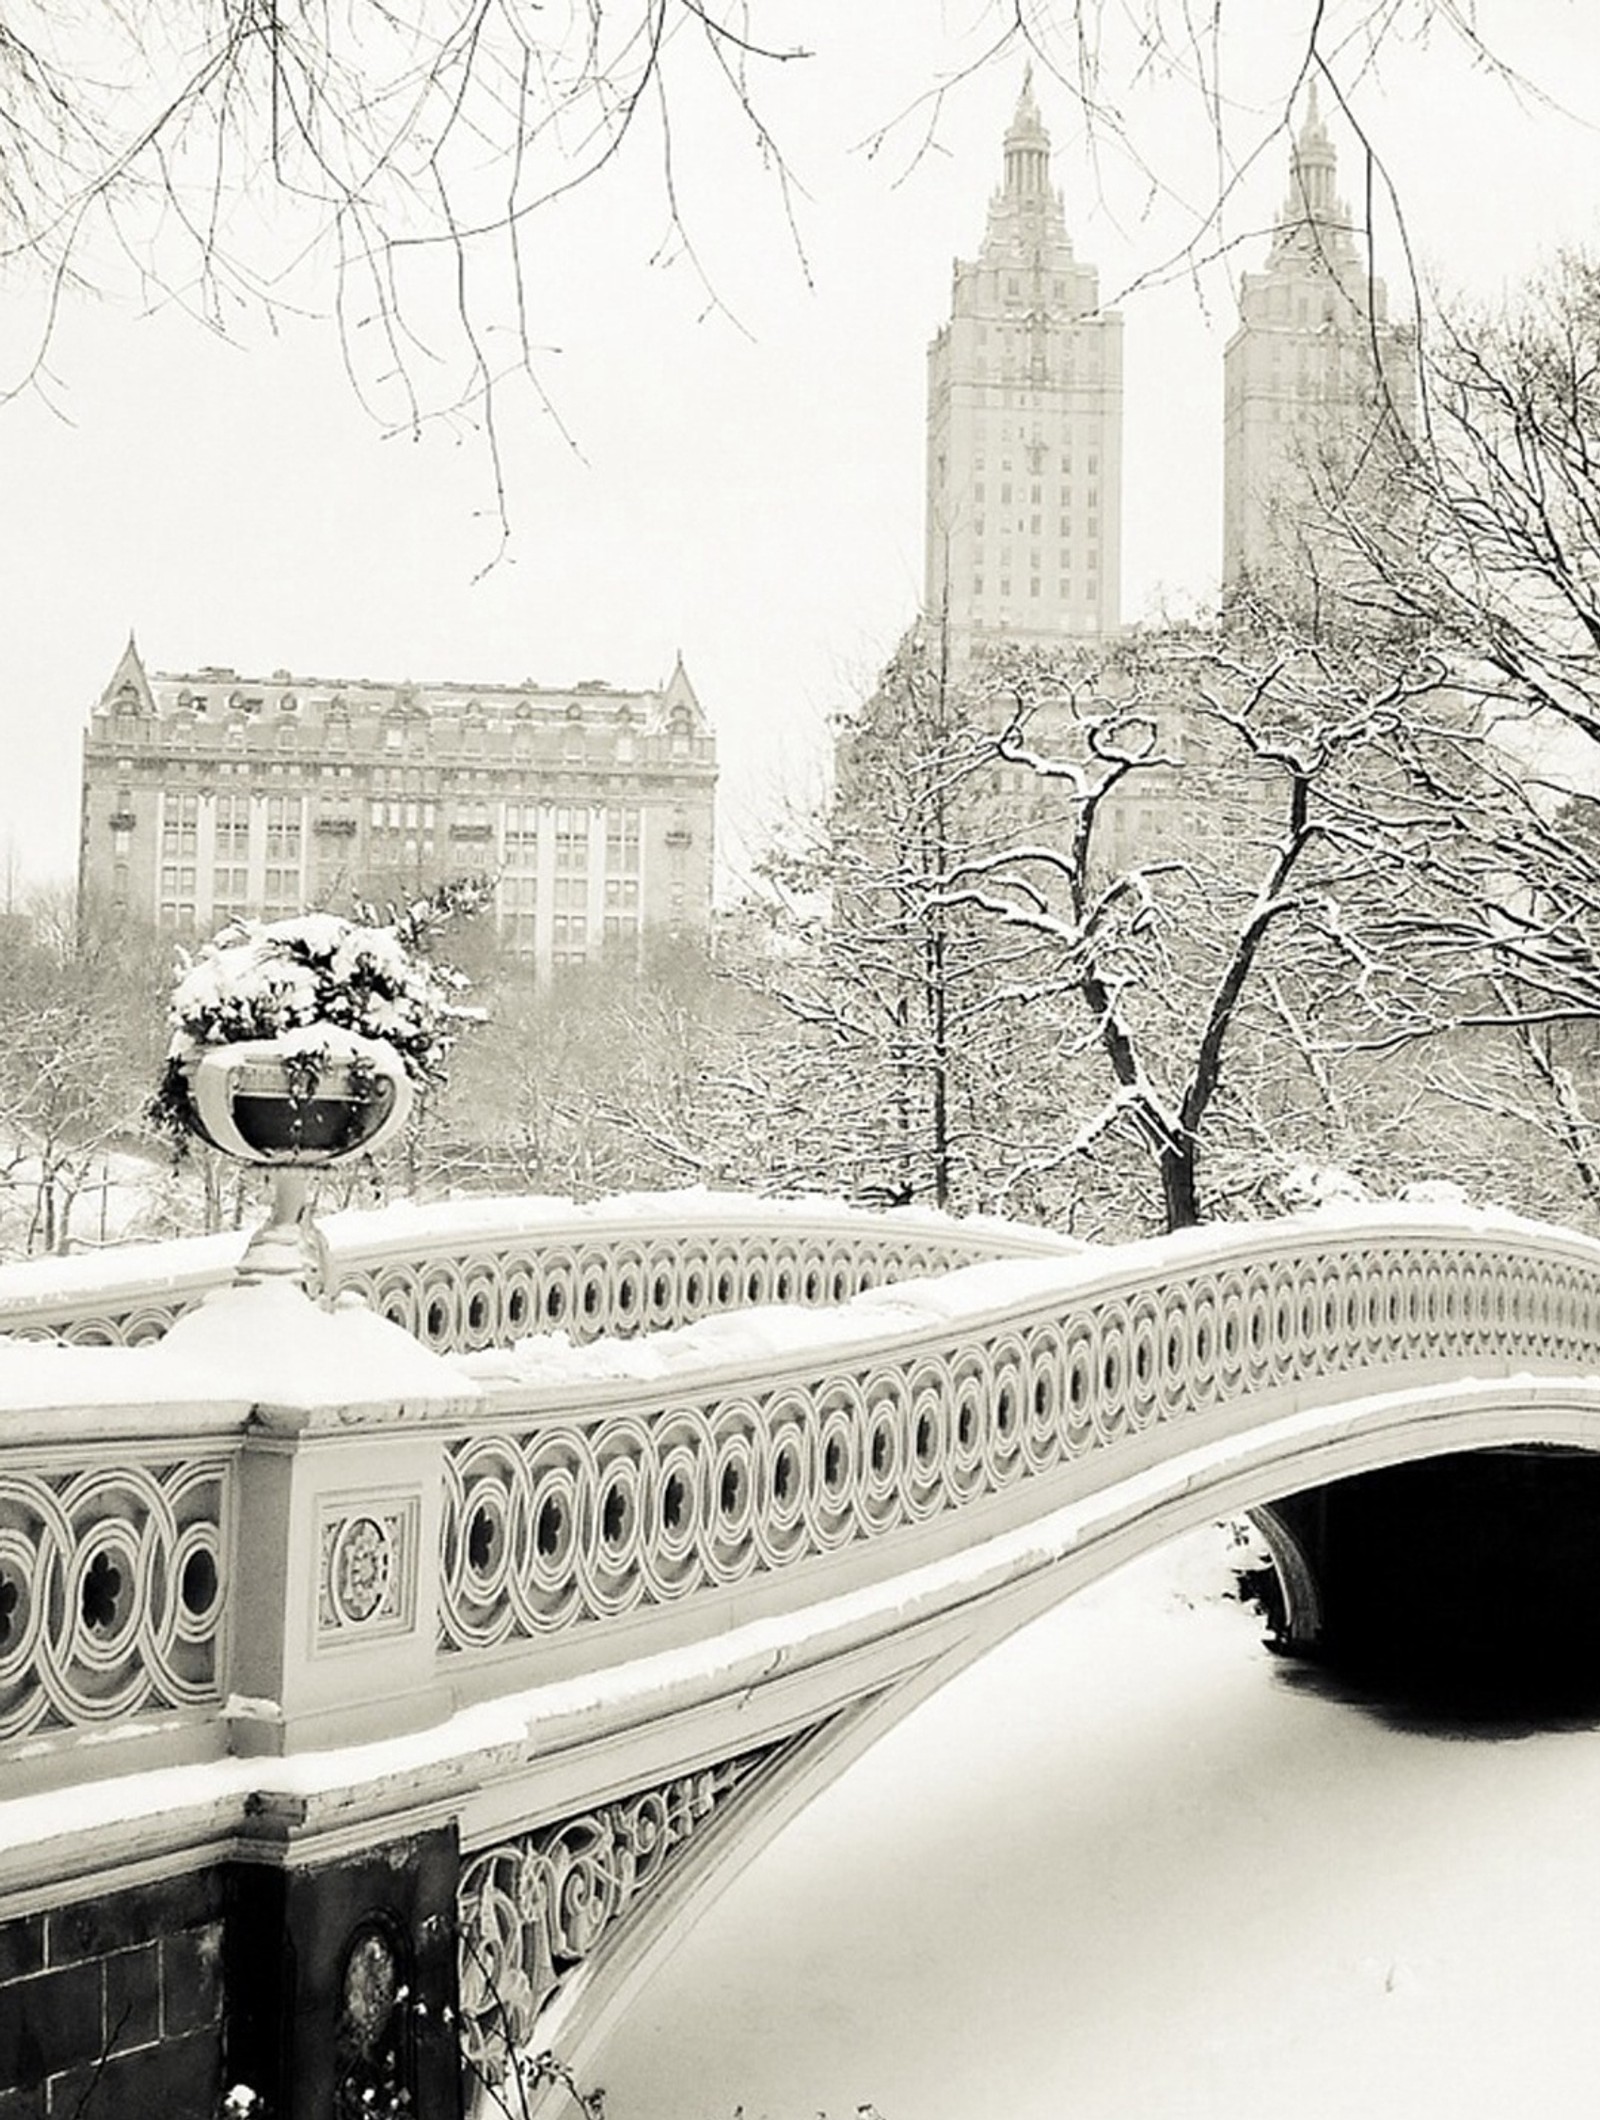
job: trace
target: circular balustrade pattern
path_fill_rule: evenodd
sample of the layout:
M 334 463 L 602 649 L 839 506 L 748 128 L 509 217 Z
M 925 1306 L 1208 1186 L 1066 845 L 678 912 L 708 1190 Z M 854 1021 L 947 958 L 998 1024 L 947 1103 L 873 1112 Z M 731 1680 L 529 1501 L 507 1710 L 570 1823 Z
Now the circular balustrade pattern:
M 576 1817 L 511 1838 L 465 1860 L 458 1889 L 461 2034 L 465 2058 L 485 2083 L 500 2085 L 533 2035 L 538 2014 L 567 1971 L 584 1959 L 658 1882 L 706 1827 L 793 1755 L 800 1742 L 790 1737 L 612 1802 Z
M 201 1460 L 183 1465 L 98 1467 L 59 1477 L 14 1470 L 0 1471 L 0 1740 L 64 1726 L 103 1724 L 153 1706 L 178 1710 L 215 1700 L 217 1643 L 223 1605 L 223 1465 Z
M 1075 1296 L 1064 1288 L 1018 1314 L 928 1327 L 880 1356 L 797 1354 L 789 1374 L 659 1398 L 647 1387 L 612 1412 L 518 1411 L 516 1387 L 498 1389 L 445 1453 L 440 1642 L 451 1653 L 488 1650 L 713 1590 L 963 1508 L 1170 1424 L 1323 1377 L 1325 1399 L 1356 1396 L 1365 1374 L 1450 1379 L 1488 1368 L 1600 1371 L 1600 1272 L 1588 1248 L 1515 1232 L 1413 1234 L 1309 1229 L 1295 1245 L 1265 1231 L 1218 1235 L 1223 1259 L 1175 1255 L 1168 1277 Z M 215 1706 L 227 1571 L 229 1464 L 212 1454 L 187 1463 L 146 1443 L 96 1467 L 58 1472 L 36 1450 L 0 1468 L 0 1741 L 162 1709 Z M 755 1229 L 478 1251 L 373 1264 L 375 1301 L 418 1303 L 435 1338 L 490 1344 L 558 1301 L 577 1317 L 647 1324 L 766 1299 L 831 1300 L 878 1281 L 950 1263 L 950 1245 L 891 1237 L 881 1225 L 845 1235 Z
M 511 1344 L 532 1333 L 560 1331 L 577 1343 L 674 1327 L 711 1314 L 768 1303 L 816 1306 L 838 1303 L 881 1283 L 942 1271 L 987 1255 L 981 1245 L 957 1240 L 916 1244 L 866 1231 L 813 1239 L 746 1231 L 715 1239 L 697 1235 L 516 1247 L 486 1255 L 342 1266 L 338 1284 L 438 1352 L 469 1352 Z
M 441 1352 L 487 1348 L 555 1327 L 577 1341 L 663 1328 L 758 1302 L 835 1303 L 884 1280 L 939 1271 L 1007 1249 L 1052 1249 L 1049 1238 L 828 1209 L 664 1198 L 607 1210 L 599 1228 L 591 1212 L 527 1214 L 527 1203 L 472 1202 L 465 1215 L 441 1208 L 435 1226 L 359 1241 L 344 1237 L 332 1257 L 336 1283 Z M 228 1469 L 208 1459 L 190 1466 L 132 1463 L 60 1476 L 33 1450 L 0 1467 L 0 1743 L 62 1728 L 104 1724 L 154 1706 L 168 1711 L 217 1705 L 226 1577 Z M 97 1258 L 98 1289 L 76 1259 L 64 1271 L 82 1284 L 75 1293 L 51 1271 L 0 1273 L 0 1332 L 85 1346 L 139 1345 L 160 1339 L 173 1321 L 233 1274 L 229 1244 L 205 1239 L 151 1248 L 131 1247 Z M 353 1549 L 335 1587 L 346 1585 L 357 1620 L 383 1592 L 360 1576 L 373 1557 Z
M 521 1429 L 502 1389 L 497 1413 L 447 1453 L 440 1638 L 451 1652 L 483 1650 L 681 1599 L 913 1525 L 1239 1400 L 1329 1377 L 1356 1394 L 1363 1371 L 1470 1374 L 1472 1361 L 1593 1368 L 1600 1364 L 1600 1268 L 1499 1242 L 1470 1253 L 1461 1240 L 1329 1238 L 1255 1261 L 1178 1268 L 1163 1285 L 1040 1305 L 1039 1313 L 966 1333 L 950 1327 L 901 1352 L 830 1366 L 819 1352 L 802 1378 L 675 1399 L 659 1408 L 560 1417 L 546 1410 Z

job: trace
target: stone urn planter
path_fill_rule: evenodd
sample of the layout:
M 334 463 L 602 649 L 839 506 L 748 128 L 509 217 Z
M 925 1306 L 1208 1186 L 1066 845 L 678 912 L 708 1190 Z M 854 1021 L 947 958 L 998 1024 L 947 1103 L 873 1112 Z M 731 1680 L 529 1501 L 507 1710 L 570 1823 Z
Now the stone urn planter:
M 306 1213 L 309 1172 L 379 1149 L 406 1125 L 418 1091 L 440 1085 L 457 1027 L 479 1013 L 460 1006 L 461 975 L 431 961 L 428 940 L 446 921 L 486 905 L 491 884 L 482 879 L 440 887 L 383 923 L 313 912 L 270 923 L 235 921 L 192 956 L 182 951 L 167 1016 L 173 1036 L 148 1116 L 181 1155 L 186 1141 L 197 1137 L 227 1155 L 274 1171 L 273 1213 L 244 1256 L 240 1280 L 290 1274 L 309 1288 L 320 1278 L 320 1241 Z
M 215 1147 L 234 1158 L 258 1164 L 319 1167 L 380 1148 L 403 1128 L 414 1101 L 413 1085 L 393 1048 L 343 1033 L 337 1048 L 320 1060 L 303 1039 L 259 1039 L 210 1048 L 185 1064 L 197 1130 Z

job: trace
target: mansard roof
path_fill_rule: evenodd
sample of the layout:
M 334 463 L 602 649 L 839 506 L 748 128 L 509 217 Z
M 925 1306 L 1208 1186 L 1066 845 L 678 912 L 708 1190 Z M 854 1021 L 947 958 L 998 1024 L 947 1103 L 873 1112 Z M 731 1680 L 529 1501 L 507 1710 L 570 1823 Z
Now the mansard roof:
M 667 726 L 676 711 L 687 707 L 697 731 L 708 725 L 680 654 L 666 686 L 623 688 L 594 677 L 556 688 L 527 681 L 521 684 L 301 676 L 279 667 L 269 677 L 249 676 L 229 666 L 207 666 L 187 671 L 159 671 L 148 677 L 132 637 L 96 708 L 99 715 L 133 713 L 166 719 L 178 716 L 226 719 L 236 716 L 371 721 L 443 722 L 494 725 L 583 721 L 630 723 L 647 729 Z

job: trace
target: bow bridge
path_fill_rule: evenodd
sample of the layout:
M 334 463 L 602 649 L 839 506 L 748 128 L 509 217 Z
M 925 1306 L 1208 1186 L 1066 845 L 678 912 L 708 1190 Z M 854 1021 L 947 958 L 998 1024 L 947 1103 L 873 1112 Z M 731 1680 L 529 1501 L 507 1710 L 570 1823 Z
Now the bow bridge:
M 278 2115 L 494 2112 L 521 2054 L 547 2054 L 587 2082 L 610 2023 L 697 1904 L 884 1729 L 1004 1635 L 1097 1575 L 1198 1522 L 1255 1510 L 1279 1568 L 1287 1638 L 1312 1649 L 1360 1608 L 1386 1478 L 1409 1469 L 1401 1515 L 1469 1504 L 1491 1528 L 1599 1465 L 1600 1244 L 1516 1220 L 1366 1209 L 1099 1250 L 1012 1226 L 690 1196 L 603 1204 L 484 1202 L 329 1220 L 326 1303 L 286 1285 L 235 1285 L 235 1239 L 138 1248 L 0 1272 L 0 1720 L 0 2112 L 214 2114 L 225 2083 L 249 2083 Z M 1582 1593 L 1581 1557 L 1555 1595 Z

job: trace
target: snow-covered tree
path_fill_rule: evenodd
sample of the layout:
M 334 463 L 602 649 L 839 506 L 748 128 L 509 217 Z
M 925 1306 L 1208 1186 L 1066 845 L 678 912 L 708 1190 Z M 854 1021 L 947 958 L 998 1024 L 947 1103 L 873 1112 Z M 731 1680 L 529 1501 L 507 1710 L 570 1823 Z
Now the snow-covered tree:
M 22 1253 L 64 1251 L 74 1235 L 74 1210 L 79 1208 L 78 1231 L 115 1234 L 122 1215 L 109 1222 L 104 1211 L 114 1166 L 147 1164 L 153 1178 L 157 1162 L 144 1136 L 142 1109 L 166 1036 L 160 1003 L 169 953 L 154 934 L 92 902 L 74 910 L 68 895 L 44 893 L 0 929 L 0 978 L 8 998 L 0 1031 L 0 1247 Z M 103 1211 L 85 1219 L 80 1205 L 98 1191 Z
M 1324 500 L 1360 576 L 1347 613 L 1376 642 L 1428 636 L 1450 670 L 1452 711 L 1420 714 L 1405 730 L 1419 814 L 1418 869 L 1455 904 L 1452 922 L 1413 921 L 1398 907 L 1393 931 L 1411 966 L 1410 1008 L 1426 1029 L 1450 1034 L 1439 1086 L 1464 1107 L 1499 1113 L 1530 1144 L 1557 1148 L 1592 1203 L 1600 1113 L 1588 1052 L 1600 1013 L 1600 410 L 1600 260 L 1572 253 L 1498 309 L 1440 316 L 1423 342 L 1424 419 L 1415 433 L 1386 436 L 1385 484 L 1393 503 L 1382 520 L 1333 491 Z M 1461 967 L 1471 963 L 1479 977 L 1465 990 Z
M 1071 1089 L 1054 1042 L 1036 1037 L 1034 1018 L 1015 1007 L 1014 981 L 1025 979 L 1032 941 L 1001 939 L 950 892 L 950 878 L 964 861 L 988 850 L 1010 814 L 998 808 L 982 677 L 955 665 L 944 628 L 913 629 L 862 703 L 835 722 L 834 789 L 815 814 L 790 820 L 762 866 L 763 894 L 748 913 L 743 976 L 782 1007 L 790 1050 L 783 1070 L 813 1107 L 808 1142 L 816 1182 L 874 1202 L 1054 1214 L 1065 1208 L 1053 1138 Z
M 566 971 L 542 987 L 517 974 L 481 979 L 486 1022 L 457 1049 L 449 1088 L 433 1107 L 410 1167 L 379 1174 L 384 1183 L 419 1191 L 517 1189 L 589 1196 L 619 1190 L 701 1184 L 759 1189 L 782 1184 L 789 1169 L 778 1054 L 765 1066 L 771 1011 L 731 981 L 720 979 L 700 945 L 661 942 L 636 963 L 631 953 Z M 795 1111 L 794 1128 L 805 1127 L 803 1105 Z
M 1014 988 L 1017 1003 L 1045 1013 L 1070 1051 L 1099 1060 L 1106 1094 L 1070 1146 L 1088 1160 L 1115 1143 L 1132 1144 L 1154 1169 L 1164 1226 L 1181 1227 L 1251 1191 L 1252 1178 L 1303 1148 L 1307 1114 L 1328 1105 L 1327 1066 L 1380 991 L 1387 908 L 1409 890 L 1412 819 L 1395 737 L 1418 702 L 1435 695 L 1442 670 L 1426 651 L 1398 665 L 1346 641 L 1336 649 L 1254 612 L 1252 625 L 1148 635 L 1095 655 L 1011 652 L 994 668 L 995 699 L 1008 705 L 991 738 L 996 766 L 1023 770 L 1048 797 L 1036 822 L 964 857 L 951 873 L 947 902 L 984 915 L 1000 936 L 1032 945 L 1032 981 Z M 1206 1196 L 1203 1155 L 1232 1174 Z M 1392 1009 L 1405 981 L 1386 978 L 1380 994 Z

